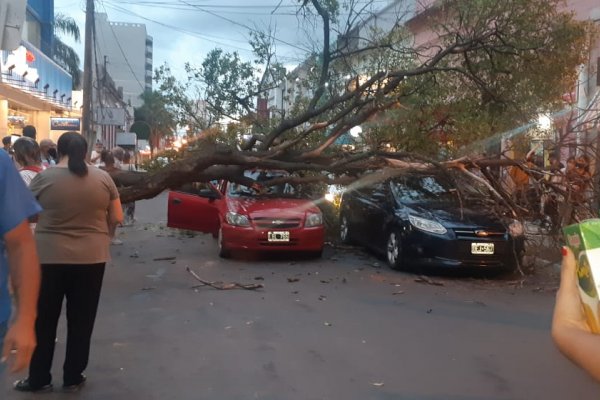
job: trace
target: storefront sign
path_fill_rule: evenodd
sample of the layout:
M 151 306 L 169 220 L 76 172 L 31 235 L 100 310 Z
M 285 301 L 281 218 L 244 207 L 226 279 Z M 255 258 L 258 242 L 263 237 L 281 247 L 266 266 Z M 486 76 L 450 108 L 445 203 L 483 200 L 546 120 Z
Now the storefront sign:
M 80 131 L 80 119 L 76 118 L 60 118 L 50 118 L 50 130 L 76 131 Z

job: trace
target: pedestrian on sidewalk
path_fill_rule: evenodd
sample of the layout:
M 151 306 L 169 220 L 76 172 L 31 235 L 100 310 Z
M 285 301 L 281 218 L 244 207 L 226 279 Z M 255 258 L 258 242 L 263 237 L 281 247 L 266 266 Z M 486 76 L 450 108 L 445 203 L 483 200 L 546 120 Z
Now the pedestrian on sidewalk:
M 90 161 L 93 165 L 98 166 L 100 166 L 102 162 L 101 159 L 101 155 L 104 149 L 104 147 L 103 143 L 99 140 L 97 140 L 95 144 L 94 148 L 91 153 Z
M 35 176 L 43 170 L 40 160 L 40 148 L 34 140 L 28 137 L 21 137 L 15 142 L 13 147 L 14 151 L 14 158 L 20 167 L 19 168 L 19 173 L 26 185 L 28 187 Z M 33 233 L 35 231 L 36 223 L 31 221 L 30 226 Z
M 113 181 L 106 172 L 86 165 L 87 143 L 84 137 L 76 133 L 66 132 L 58 139 L 59 162 L 55 167 L 44 170 L 33 179 L 30 188 L 43 208 L 36 229 L 36 239 L 42 270 L 42 280 L 38 305 L 38 317 L 35 324 L 37 345 L 32 358 L 28 378 L 15 382 L 14 389 L 25 392 L 39 392 L 52 390 L 52 378 L 51 371 L 57 327 L 62 308 L 63 299 L 66 298 L 67 326 L 66 354 L 63 369 L 63 390 L 76 391 L 86 382 L 84 371 L 88 364 L 91 340 L 103 279 L 105 264 L 109 259 L 109 231 L 122 221 L 122 212 L 117 189 Z
M 34 177 L 44 169 L 41 164 L 40 151 L 40 146 L 32 139 L 28 137 L 21 137 L 13 144 L 14 158 L 20 166 L 19 172 L 27 186 L 29 186 Z
M 11 364 L 11 371 L 16 372 L 26 368 L 36 345 L 34 326 L 40 281 L 40 268 L 34 239 L 28 224 L 28 219 L 36 215 L 41 209 L 23 182 L 14 166 L 13 162 L 6 152 L 0 151 L 0 207 L 3 211 L 0 215 L 0 277 L 0 346 L 1 352 L 0 375 L 8 360 Z M 9 276 L 10 276 L 16 300 L 16 312 L 10 325 L 11 303 L 8 287 Z
M 42 165 L 44 169 L 54 166 L 56 163 L 57 156 L 56 151 L 56 144 L 50 139 L 44 139 L 40 141 L 40 149 Z
M 31 125 L 26 125 L 28 126 L 24 126 L 22 130 L 22 136 L 24 137 L 28 137 L 36 141 L 37 133 L 36 129 L 35 127 Z
M 123 204 L 123 208 L 124 218 L 123 226 L 130 226 L 134 224 L 135 220 L 134 213 L 135 215 L 135 202 L 131 202 Z M 121 170 L 131 172 L 137 172 L 135 164 L 131 163 L 131 153 L 125 150 L 120 168 Z
M 115 165 L 115 160 L 114 156 L 112 152 L 108 150 L 103 150 L 101 154 L 101 164 L 100 168 L 108 173 L 112 180 L 112 175 L 120 172 L 122 170 Z M 117 234 L 116 230 L 118 225 L 114 225 L 109 232 L 111 240 L 111 245 L 121 245 L 124 243 L 119 239 L 117 238 Z

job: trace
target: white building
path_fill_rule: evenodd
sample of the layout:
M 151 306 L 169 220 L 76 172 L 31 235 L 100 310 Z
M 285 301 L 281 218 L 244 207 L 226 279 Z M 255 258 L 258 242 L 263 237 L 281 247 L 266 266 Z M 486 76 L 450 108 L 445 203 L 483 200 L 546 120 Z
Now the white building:
M 153 52 L 153 39 L 147 33 L 145 24 L 114 22 L 109 21 L 107 15 L 103 13 L 95 13 L 96 25 L 96 49 L 97 65 L 105 64 L 107 72 L 113 78 L 116 88 L 122 88 L 123 100 L 134 107 L 138 107 L 143 103 L 139 97 L 144 91 L 152 89 Z

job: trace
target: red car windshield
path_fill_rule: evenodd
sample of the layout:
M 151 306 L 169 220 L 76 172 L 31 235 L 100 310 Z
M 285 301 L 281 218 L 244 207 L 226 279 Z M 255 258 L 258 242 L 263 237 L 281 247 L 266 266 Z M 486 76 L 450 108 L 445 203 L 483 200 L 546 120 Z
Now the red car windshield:
M 292 185 L 286 183 L 272 186 L 268 186 L 268 180 L 289 176 L 287 173 L 280 171 L 245 171 L 244 175 L 256 181 L 257 183 L 256 187 L 250 187 L 233 182 L 228 183 L 228 195 L 236 197 L 276 197 L 297 198 L 298 196 L 297 192 Z

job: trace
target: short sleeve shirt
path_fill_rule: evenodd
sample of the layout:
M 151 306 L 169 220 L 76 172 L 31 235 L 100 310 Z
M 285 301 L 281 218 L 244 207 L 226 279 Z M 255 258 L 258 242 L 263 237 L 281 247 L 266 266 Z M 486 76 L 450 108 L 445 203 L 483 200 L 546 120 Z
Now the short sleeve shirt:
M 35 232 L 39 259 L 42 264 L 93 264 L 107 262 L 110 258 L 109 247 L 110 241 L 107 217 L 110 203 L 119 197 L 117 189 L 111 177 L 104 171 L 92 166 L 88 166 L 88 175 L 80 177 L 70 172 L 68 168 L 58 166 L 41 171 L 31 182 L 30 189 L 44 209 L 38 220 Z
M 2 210 L 0 216 L 0 323 L 7 321 L 10 316 L 11 302 L 8 291 L 8 274 L 9 268 L 6 255 L 4 236 L 30 217 L 39 213 L 41 209 L 22 179 L 9 156 L 6 152 L 2 151 L 0 154 L 0 210 Z

